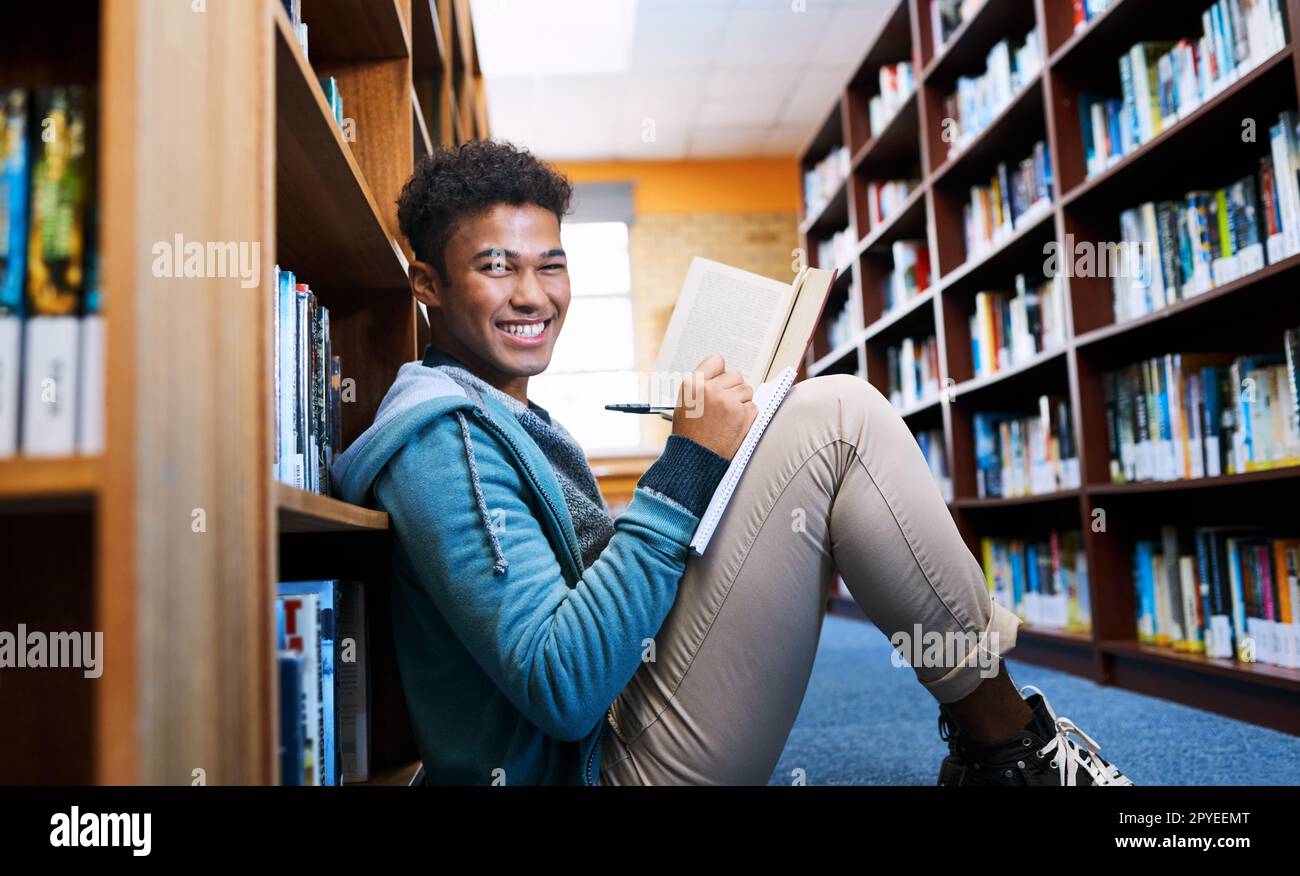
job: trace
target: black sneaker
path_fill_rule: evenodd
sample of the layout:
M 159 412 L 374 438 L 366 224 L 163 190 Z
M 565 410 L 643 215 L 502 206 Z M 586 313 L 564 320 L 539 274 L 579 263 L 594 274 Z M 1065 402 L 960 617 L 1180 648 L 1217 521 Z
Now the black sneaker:
M 1030 722 L 1020 733 L 999 742 L 983 743 L 963 738 L 957 725 L 944 705 L 940 706 L 939 728 L 941 737 L 949 743 L 950 755 L 942 762 L 938 782 L 940 786 L 957 785 L 1069 786 L 1082 785 L 1133 786 L 1132 782 L 1115 767 L 1100 757 L 1098 744 L 1066 717 L 1058 718 L 1039 689 L 1026 684 L 1019 692 L 1034 691 L 1025 701 L 1034 712 Z M 1076 733 L 1084 743 L 1083 749 L 1069 736 Z

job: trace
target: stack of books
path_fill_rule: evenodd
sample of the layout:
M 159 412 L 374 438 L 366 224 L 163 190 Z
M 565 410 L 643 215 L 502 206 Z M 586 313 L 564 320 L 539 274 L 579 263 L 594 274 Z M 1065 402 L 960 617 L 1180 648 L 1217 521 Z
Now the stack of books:
M 277 658 L 280 693 L 280 743 L 281 785 L 337 786 L 347 782 L 367 781 L 369 774 L 369 680 L 364 589 L 360 583 L 329 580 L 278 583 L 276 605 Z
M 872 136 L 879 136 L 917 88 L 911 63 L 901 62 L 892 65 L 881 65 L 878 77 L 879 92 L 870 99 L 868 107 L 869 124 Z
M 978 498 L 1008 498 L 1045 494 L 1080 487 L 1080 472 L 1068 398 L 1044 395 L 1039 398 L 1039 415 L 1029 416 L 1017 413 L 982 412 L 973 415 L 976 461 Z
M 1196 39 L 1137 43 L 1118 61 L 1122 96 L 1081 95 L 1080 110 L 1088 176 L 1096 175 L 1172 126 L 1269 57 L 1286 47 L 1287 38 L 1281 0 L 1218 0 L 1202 14 L 1202 32 Z
M 96 250 L 96 202 L 91 94 L 84 86 L 58 86 L 34 90 L 0 89 L 0 458 L 17 455 L 47 457 L 100 453 L 104 447 L 105 341 Z
M 1300 559 L 1300 537 L 1277 537 L 1267 532 L 1245 528 L 1217 527 L 1196 528 L 1189 538 L 1175 526 L 1165 526 L 1159 540 L 1138 540 L 1133 547 L 1133 579 L 1137 608 L 1137 637 L 1140 642 L 1184 652 L 1250 663 L 1258 662 L 1289 668 L 1300 668 L 1300 584 L 1296 572 Z
M 819 213 L 842 186 L 850 171 L 851 160 L 848 149 L 841 145 L 832 150 L 810 170 L 804 173 L 805 216 L 813 216 Z
M 1173 353 L 1143 361 L 1103 376 L 1111 480 L 1116 483 L 1171 480 L 1228 475 L 1300 464 L 1300 413 L 1297 406 L 1296 349 L 1300 330 L 1286 331 L 1286 352 L 1241 356 L 1229 354 Z
M 318 300 L 307 284 L 297 282 L 295 275 L 276 266 L 273 322 L 275 339 L 274 362 L 276 431 L 277 437 L 274 470 L 277 480 L 319 494 L 331 495 L 329 468 L 335 453 L 341 451 L 341 405 L 350 391 L 345 392 L 339 357 L 332 355 L 329 312 Z
M 1016 276 L 1016 292 L 984 291 L 975 295 L 975 311 L 970 317 L 970 333 L 975 376 L 979 377 L 1017 366 L 1044 352 L 1062 347 L 1066 338 L 1064 300 L 1059 273 L 1035 288 L 1030 288 L 1024 274 Z
M 1021 160 L 1014 170 L 1009 170 L 1006 162 L 998 162 L 995 175 L 987 186 L 972 186 L 969 202 L 963 206 L 963 228 L 967 259 L 976 258 L 995 247 L 1019 230 L 1042 216 L 1052 202 L 1052 168 L 1045 142 L 1038 141 L 1029 156 Z
M 938 345 L 934 334 L 924 338 L 905 338 L 900 345 L 887 347 L 888 387 L 888 397 L 895 408 L 905 409 L 938 397 L 940 388 Z
M 1091 608 L 1086 554 L 1080 531 L 1057 532 L 1053 530 L 1046 541 L 986 537 L 981 539 L 982 563 L 990 593 L 995 602 L 1012 611 L 1032 626 L 1089 635 L 1091 628 Z
M 872 181 L 867 184 L 867 198 L 870 224 L 873 229 L 881 227 L 892 218 L 918 188 L 919 180 L 892 180 L 890 181 Z
M 1020 41 L 1002 40 L 991 49 L 986 58 L 986 71 L 977 77 L 958 77 L 956 92 L 945 101 L 945 119 L 955 120 L 955 130 L 945 133 L 944 139 L 949 143 L 949 158 L 965 148 L 989 126 L 998 115 L 1042 69 L 1042 54 L 1037 32 L 1031 29 Z
M 1104 248 L 1098 255 L 1108 261 L 1098 271 L 1112 275 L 1113 307 L 1116 323 L 1137 318 L 1234 281 L 1300 253 L 1300 137 L 1297 133 L 1300 115 L 1288 110 L 1270 130 L 1270 154 L 1259 159 L 1259 171 L 1222 189 L 1189 192 L 1181 201 L 1148 202 L 1120 213 L 1121 242 Z
M 895 241 L 891 247 L 894 268 L 888 276 L 885 285 L 885 312 L 888 313 L 902 307 L 926 291 L 930 285 L 930 257 L 928 246 L 924 241 Z

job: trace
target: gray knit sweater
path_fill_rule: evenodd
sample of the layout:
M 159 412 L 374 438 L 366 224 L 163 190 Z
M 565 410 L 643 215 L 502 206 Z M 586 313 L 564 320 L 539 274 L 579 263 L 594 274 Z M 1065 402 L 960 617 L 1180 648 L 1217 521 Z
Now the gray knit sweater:
M 614 533 L 614 523 L 582 448 L 569 432 L 543 408 L 530 401 L 527 405 L 482 380 L 451 355 L 431 345 L 426 348 L 424 365 L 440 369 L 462 387 L 497 400 L 512 412 L 549 461 L 559 484 L 579 541 L 585 567 L 589 567 L 600 555 Z M 701 517 L 729 461 L 688 438 L 671 435 L 664 453 L 637 483 L 655 490 Z

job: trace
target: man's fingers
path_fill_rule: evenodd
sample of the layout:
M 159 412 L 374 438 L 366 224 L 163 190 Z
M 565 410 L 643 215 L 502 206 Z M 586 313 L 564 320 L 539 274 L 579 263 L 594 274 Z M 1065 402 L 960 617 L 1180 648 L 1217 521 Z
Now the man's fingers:
M 723 389 L 734 387 L 743 383 L 744 378 L 739 372 L 733 371 L 726 371 L 714 378 L 716 386 Z
M 725 363 L 721 354 L 713 354 L 702 361 L 695 371 L 702 374 L 705 379 L 713 378 L 725 372 Z

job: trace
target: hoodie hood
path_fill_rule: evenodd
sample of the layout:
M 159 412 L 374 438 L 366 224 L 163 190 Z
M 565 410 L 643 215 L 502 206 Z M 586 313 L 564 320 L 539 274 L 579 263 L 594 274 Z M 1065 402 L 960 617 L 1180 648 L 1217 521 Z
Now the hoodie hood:
M 331 476 L 344 501 L 360 505 L 369 505 L 373 483 L 393 455 L 399 451 L 416 432 L 435 417 L 450 412 L 457 418 L 463 439 L 472 485 L 481 519 L 493 550 L 495 572 L 504 572 L 508 566 L 480 488 L 477 465 L 464 411 L 472 411 L 476 405 L 463 388 L 443 372 L 415 360 L 402 365 L 393 384 L 381 402 L 374 421 L 331 465 Z

